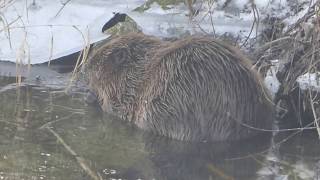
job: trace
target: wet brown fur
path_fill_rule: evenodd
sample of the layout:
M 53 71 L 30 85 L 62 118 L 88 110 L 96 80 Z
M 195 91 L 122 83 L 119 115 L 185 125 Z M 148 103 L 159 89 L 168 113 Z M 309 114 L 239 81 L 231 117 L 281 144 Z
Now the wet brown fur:
M 261 132 L 247 127 L 251 126 L 255 128 L 271 129 L 272 109 L 268 101 L 268 94 L 262 84 L 259 75 L 250 68 L 250 61 L 237 50 L 214 39 L 203 37 L 190 37 L 172 42 L 163 42 L 153 37 L 140 34 L 129 34 L 114 39 L 99 49 L 90 59 L 87 70 L 91 88 L 99 97 L 104 111 L 113 113 L 125 120 L 132 122 L 140 128 L 154 132 L 161 135 L 180 140 L 191 141 L 219 141 L 244 139 L 253 136 Z

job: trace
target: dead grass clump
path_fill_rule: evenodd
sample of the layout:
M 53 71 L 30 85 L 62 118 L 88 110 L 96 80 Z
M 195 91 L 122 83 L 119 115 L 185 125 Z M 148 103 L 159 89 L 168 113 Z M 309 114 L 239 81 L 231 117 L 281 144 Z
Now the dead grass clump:
M 285 32 L 282 33 L 280 37 L 265 44 L 257 49 L 254 54 L 255 58 L 262 64 L 268 64 L 268 60 L 273 59 L 279 60 L 279 69 L 277 73 L 277 77 L 281 84 L 279 91 L 277 92 L 275 101 L 288 109 L 288 113 L 293 113 L 298 118 L 302 126 L 305 119 L 305 115 L 312 115 L 314 123 L 317 128 L 320 138 L 320 131 L 318 122 L 320 115 L 319 95 L 320 89 L 316 89 L 310 85 L 307 89 L 302 90 L 299 86 L 297 82 L 298 77 L 307 73 L 315 73 L 320 71 L 320 1 L 318 1 L 313 4 L 310 3 L 309 8 L 305 15 L 294 23 L 293 25 L 287 28 Z

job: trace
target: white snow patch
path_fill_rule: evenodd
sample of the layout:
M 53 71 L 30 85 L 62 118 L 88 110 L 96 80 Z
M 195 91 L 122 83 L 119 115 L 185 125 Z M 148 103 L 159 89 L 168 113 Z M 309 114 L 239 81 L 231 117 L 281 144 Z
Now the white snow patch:
M 316 90 L 320 91 L 320 72 L 316 72 L 318 73 L 307 73 L 298 77 L 297 82 L 298 82 L 301 89 L 305 90 L 310 88 Z
M 272 60 L 272 66 L 268 71 L 266 76 L 264 80 L 265 85 L 267 88 L 271 93 L 272 97 L 277 93 L 281 84 L 280 83 L 276 76 L 276 72 L 278 71 L 278 60 L 274 60 L 273 62 Z
M 160 5 L 154 2 L 154 3 L 151 4 L 150 9 L 147 10 L 143 13 L 157 14 L 162 15 L 171 14 L 175 14 L 186 13 L 187 11 L 186 6 L 182 3 L 179 5 L 177 5 L 168 9 L 162 9 Z
M 179 36 L 186 33 L 192 34 L 201 32 L 212 33 L 214 29 L 217 34 L 229 33 L 238 37 L 243 38 L 249 34 L 254 19 L 253 12 L 249 10 L 242 11 L 246 4 L 248 4 L 248 0 L 238 0 L 232 1 L 235 7 L 238 7 L 239 13 L 230 14 L 218 8 L 226 1 L 219 1 L 212 5 L 213 9 L 206 3 L 200 4 L 195 4 L 195 9 L 199 8 L 200 12 L 195 19 L 197 21 L 191 21 L 187 15 L 188 9 L 184 3 L 170 7 L 170 9 L 164 10 L 157 4 L 153 3 L 150 9 L 143 13 L 132 12 L 132 10 L 142 5 L 146 0 L 129 0 L 125 1 L 109 0 L 84 0 L 70 1 L 55 18 L 62 5 L 60 0 L 46 0 L 36 1 L 36 6 L 31 5 L 32 1 L 16 0 L 9 7 L 0 9 L 9 24 L 9 31 L 3 28 L 2 22 L 0 25 L 0 60 L 5 60 L 14 62 L 20 58 L 22 62 L 27 62 L 30 60 L 32 64 L 42 63 L 52 59 L 67 55 L 82 49 L 88 40 L 92 43 L 109 37 L 101 33 L 102 26 L 106 22 L 113 16 L 113 12 L 127 13 L 132 18 L 142 27 L 144 33 L 164 37 Z M 289 7 L 286 7 L 286 0 L 255 0 L 262 19 L 269 13 L 272 13 L 276 8 L 276 13 L 282 15 L 289 11 Z M 256 27 L 252 34 L 256 34 Z M 296 17 L 301 17 L 300 12 Z M 208 15 L 209 11 L 213 14 Z M 295 20 L 293 16 L 291 21 Z
M 34 64 L 45 62 L 83 49 L 87 42 L 93 43 L 109 37 L 101 32 L 102 25 L 106 22 L 113 16 L 113 12 L 119 12 L 126 13 L 134 19 L 143 29 L 144 33 L 164 37 L 178 36 L 187 32 L 191 34 L 203 31 L 211 34 L 213 30 L 211 20 L 213 22 L 216 33 L 221 34 L 228 32 L 237 35 L 240 31 L 245 35 L 249 32 L 252 22 L 251 14 L 244 16 L 231 18 L 226 16 L 223 11 L 216 11 L 210 16 L 203 17 L 206 11 L 199 15 L 198 22 L 191 21 L 187 15 L 187 9 L 183 3 L 164 11 L 160 6 L 154 3 L 149 10 L 143 13 L 133 12 L 131 11 L 145 2 L 141 0 L 124 1 L 120 2 L 113 0 L 93 0 L 89 2 L 84 0 L 72 1 L 65 6 L 61 12 L 57 15 L 62 5 L 59 0 L 48 0 L 36 1 L 36 6 L 32 5 L 30 1 L 27 7 L 24 0 L 18 0 L 6 9 L 2 9 L 4 15 L 9 24 L 9 31 L 0 31 L 0 41 L 1 45 L 0 52 L 0 60 L 5 60 L 14 62 L 18 59 L 25 63 L 30 62 Z M 22 18 L 17 20 L 18 16 Z M 4 27 L 0 26 L 1 30 Z
M 30 3 L 26 6 L 25 0 L 17 0 L 10 6 L 5 9 L 1 9 L 5 18 L 10 25 L 8 31 L 0 25 L 0 60 L 5 60 L 14 62 L 20 58 L 22 62 L 26 63 L 30 60 L 32 64 L 41 63 L 81 50 L 88 42 L 93 43 L 109 37 L 101 32 L 102 26 L 113 16 L 113 12 L 132 10 L 136 5 L 143 2 L 142 0 L 129 2 L 118 3 L 118 1 L 103 1 L 99 0 L 89 1 L 70 1 L 62 10 L 58 15 L 57 13 L 62 7 L 60 1 L 47 0 L 37 1 L 35 6 Z M 26 49 L 20 54 L 22 46 Z M 25 43 L 25 46 L 20 45 Z
M 270 5 L 279 6 L 277 5 L 285 6 L 287 2 L 286 0 L 254 0 L 254 3 L 259 9 L 266 8 Z M 234 2 L 237 7 L 242 8 L 250 2 L 249 0 L 235 0 Z

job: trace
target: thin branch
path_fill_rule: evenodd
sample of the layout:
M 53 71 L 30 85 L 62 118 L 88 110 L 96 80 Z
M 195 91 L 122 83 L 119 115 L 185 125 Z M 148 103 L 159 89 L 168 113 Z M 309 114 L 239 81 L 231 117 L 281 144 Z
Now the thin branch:
M 314 118 L 315 119 L 314 122 L 316 126 L 316 129 L 318 134 L 319 140 L 320 138 L 320 128 L 318 120 L 316 111 L 314 105 L 314 101 L 312 99 L 312 95 L 310 87 L 309 90 L 309 95 L 311 107 Z
M 251 0 L 251 5 L 254 17 L 254 21 L 253 22 L 249 33 L 242 45 L 241 44 L 240 48 L 245 46 L 250 38 L 251 35 L 253 31 L 255 25 L 257 24 L 258 27 L 258 23 L 259 19 L 258 21 L 259 14 L 255 4 L 254 4 L 253 0 Z
M 61 2 L 62 4 L 62 6 L 54 17 L 56 18 L 61 12 L 65 7 L 71 0 L 67 0 L 66 2 Z
M 48 64 L 48 68 L 50 66 L 53 54 L 53 49 L 54 39 L 52 30 L 52 26 L 50 29 L 51 35 L 50 46 L 49 59 Z
M 80 156 L 65 142 L 59 134 L 52 129 L 48 127 L 46 128 L 57 138 L 58 142 L 60 142 L 63 146 L 77 161 L 80 166 L 92 179 L 97 180 L 103 180 L 103 178 L 97 173 L 92 170 L 86 162 L 84 158 Z
M 86 62 L 89 53 L 90 47 L 89 30 L 87 26 L 87 31 L 86 37 L 83 33 L 78 27 L 74 26 L 74 27 L 81 35 L 83 39 L 84 43 L 84 47 L 82 51 L 81 51 L 79 55 L 74 69 L 72 73 L 72 75 L 70 79 L 70 83 L 69 83 L 67 88 L 65 89 L 68 90 L 71 86 L 72 82 L 76 79 L 78 70 L 81 66 L 82 64 Z
M 4 23 L 3 24 L 4 28 L 3 28 L 6 32 L 8 37 L 10 48 L 11 49 L 12 49 L 12 45 L 11 38 L 10 28 L 9 28 L 11 24 L 9 24 L 6 18 L 3 13 L 0 13 L 0 21 Z M 18 17 L 17 20 L 19 19 Z

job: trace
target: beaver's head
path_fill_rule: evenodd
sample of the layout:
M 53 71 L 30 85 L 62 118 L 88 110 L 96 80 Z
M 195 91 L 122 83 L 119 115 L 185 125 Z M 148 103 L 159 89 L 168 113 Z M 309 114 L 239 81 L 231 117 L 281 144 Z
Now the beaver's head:
M 86 66 L 85 70 L 89 79 L 89 84 L 98 96 L 102 104 L 102 108 L 107 111 L 113 110 L 109 108 L 119 107 L 133 102 L 140 83 L 141 83 L 144 72 L 144 67 L 148 59 L 146 59 L 146 54 L 155 47 L 160 45 L 161 41 L 152 37 L 137 33 L 131 33 L 124 36 L 114 38 L 102 46 L 91 55 Z

